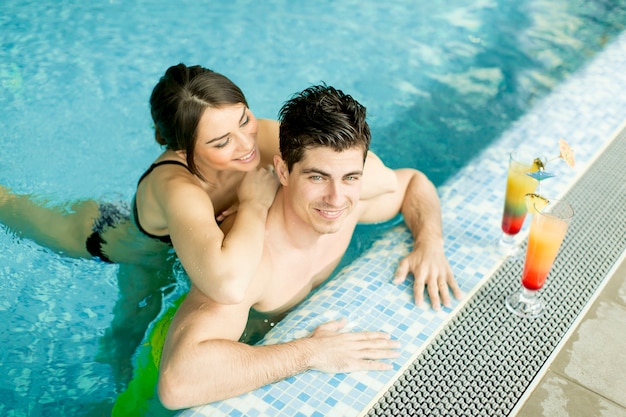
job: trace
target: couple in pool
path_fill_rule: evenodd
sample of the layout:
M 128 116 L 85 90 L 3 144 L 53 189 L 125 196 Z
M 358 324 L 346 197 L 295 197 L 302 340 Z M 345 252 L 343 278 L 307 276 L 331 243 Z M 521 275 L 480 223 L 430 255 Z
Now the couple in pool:
M 309 369 L 331 372 L 388 369 L 390 365 L 380 360 L 396 357 L 396 342 L 382 332 L 342 332 L 343 321 L 321 324 L 310 337 L 272 346 L 252 346 L 239 342 L 251 310 L 276 313 L 290 309 L 330 275 L 346 250 L 357 223 L 384 221 L 401 212 L 415 239 L 414 248 L 398 265 L 395 281 L 400 282 L 413 273 L 415 302 L 422 305 L 426 288 L 434 309 L 461 295 L 443 250 L 439 200 L 433 184 L 415 169 L 390 170 L 369 150 L 370 132 L 365 117 L 365 108 L 345 93 L 325 85 L 311 87 L 294 96 L 280 109 L 279 122 L 254 118 L 240 89 L 225 77 L 202 67 L 180 64 L 169 68 L 154 89 L 150 101 L 157 142 L 166 148 L 140 180 L 129 213 L 122 207 L 89 201 L 76 203 L 70 212 L 55 211 L 34 203 L 28 196 L 12 194 L 0 187 L 0 220 L 13 230 L 69 256 L 98 258 L 128 268 L 120 278 L 119 311 L 152 320 L 160 310 L 160 297 L 149 297 L 167 281 L 171 247 L 191 280 L 191 289 L 174 316 L 160 362 L 159 396 L 166 408 L 179 409 L 231 397 Z M 114 319 L 111 337 L 128 337 L 126 320 Z M 136 346 L 143 335 L 133 334 Z M 153 300 L 139 306 L 138 299 Z

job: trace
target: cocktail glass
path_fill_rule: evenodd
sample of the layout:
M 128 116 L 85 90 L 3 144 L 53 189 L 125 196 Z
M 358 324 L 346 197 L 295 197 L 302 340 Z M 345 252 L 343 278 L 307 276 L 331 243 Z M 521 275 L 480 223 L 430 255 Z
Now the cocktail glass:
M 533 154 L 522 151 L 515 151 L 510 153 L 502 221 L 501 225 L 502 231 L 502 235 L 498 242 L 498 246 L 503 253 L 508 257 L 514 259 L 521 258 L 521 249 L 514 239 L 522 228 L 527 212 L 525 195 L 534 192 L 540 181 L 528 175 L 528 173 L 539 171 L 543 166 L 542 159 Z
M 506 305 L 509 310 L 518 316 L 532 318 L 540 316 L 546 307 L 544 301 L 536 294 L 543 286 L 559 250 L 573 215 L 573 211 L 570 205 L 564 200 L 554 200 L 544 199 L 533 204 L 533 217 L 531 222 L 525 261 L 521 279 L 522 289 L 506 298 Z

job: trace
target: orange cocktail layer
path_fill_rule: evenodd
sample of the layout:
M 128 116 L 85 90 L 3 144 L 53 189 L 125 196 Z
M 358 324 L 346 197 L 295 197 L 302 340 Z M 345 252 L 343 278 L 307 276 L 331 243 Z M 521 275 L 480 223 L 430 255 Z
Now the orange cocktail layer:
M 517 234 L 520 230 L 523 224 L 527 211 L 525 199 L 525 195 L 534 192 L 538 182 L 534 179 L 525 173 L 531 172 L 532 165 L 524 165 L 512 162 L 508 172 L 503 216 L 502 221 L 502 229 L 504 233 L 512 235 Z
M 522 285 L 529 290 L 539 290 L 543 285 L 555 259 L 568 227 L 567 222 L 552 216 L 536 214 L 533 218 L 530 229 L 526 258 L 522 278 Z

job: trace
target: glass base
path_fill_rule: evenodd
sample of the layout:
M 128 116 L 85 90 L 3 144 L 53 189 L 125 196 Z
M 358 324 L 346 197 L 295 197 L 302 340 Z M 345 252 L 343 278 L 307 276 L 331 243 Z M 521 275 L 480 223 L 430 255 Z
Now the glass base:
M 502 236 L 498 239 L 497 244 L 498 249 L 508 260 L 512 260 L 514 261 L 522 259 L 522 251 L 519 245 L 517 245 L 514 236 L 503 233 L 502 232 Z
M 535 318 L 541 316 L 545 309 L 545 304 L 541 298 L 536 293 L 536 291 L 531 291 L 524 288 L 522 290 L 510 295 L 506 299 L 506 306 L 509 311 L 518 316 L 526 318 Z

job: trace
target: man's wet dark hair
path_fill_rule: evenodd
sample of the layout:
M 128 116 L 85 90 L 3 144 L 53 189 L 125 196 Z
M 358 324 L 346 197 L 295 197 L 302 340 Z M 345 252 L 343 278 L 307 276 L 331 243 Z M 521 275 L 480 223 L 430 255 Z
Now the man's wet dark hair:
M 303 157 L 305 150 L 320 147 L 329 147 L 338 152 L 357 147 L 362 148 L 364 161 L 369 148 L 371 137 L 370 130 L 366 120 L 366 108 L 350 96 L 332 87 L 324 85 L 310 87 L 301 92 L 296 94 L 284 104 L 279 113 L 280 127 L 280 150 L 282 158 L 287 164 L 288 170 L 291 171 L 294 164 L 300 161 Z

